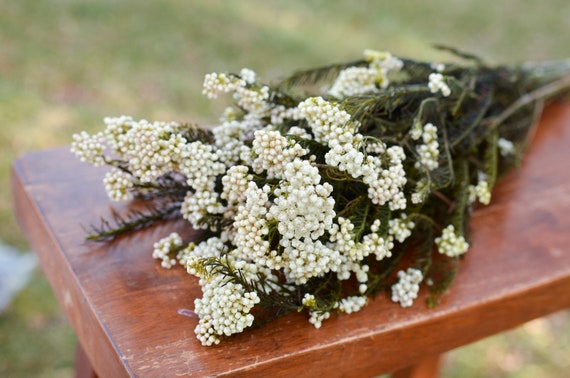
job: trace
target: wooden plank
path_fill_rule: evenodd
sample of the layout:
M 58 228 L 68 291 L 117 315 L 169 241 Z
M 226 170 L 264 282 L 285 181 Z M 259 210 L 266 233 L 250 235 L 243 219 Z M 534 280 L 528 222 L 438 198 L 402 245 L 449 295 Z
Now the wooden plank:
M 429 378 L 438 377 L 439 375 L 441 359 L 441 356 L 437 356 L 428 358 L 418 362 L 414 365 L 397 371 L 391 374 L 391 378 Z
M 323 375 L 355 377 L 369 376 L 402 368 L 440 353 L 570 306 L 570 170 L 567 166 L 570 156 L 570 103 L 549 106 L 521 167 L 503 178 L 494 193 L 492 205 L 476 211 L 471 223 L 473 247 L 460 264 L 459 273 L 451 291 L 435 309 L 429 309 L 423 304 L 428 291 L 424 287 L 415 306 L 404 310 L 384 296 L 377 297 L 360 313 L 335 317 L 316 330 L 308 323 L 305 314 L 291 314 L 263 327 L 240 334 L 214 347 L 203 347 L 195 338 L 193 330 L 198 320 L 192 312 L 194 298 L 202 295 L 196 280 L 181 268 L 165 271 L 151 257 L 152 243 L 174 230 L 192 233 L 185 222 L 166 224 L 106 244 L 86 243 L 84 225 L 96 224 L 101 217 L 108 217 L 112 208 L 125 212 L 127 204 L 109 204 L 101 182 L 104 171 L 79 162 L 64 148 L 27 154 L 13 164 L 13 193 L 17 217 L 81 343 L 99 376 L 171 376 L 184 375 L 207 376 L 306 376 Z
M 98 378 L 91 363 L 86 355 L 84 350 L 80 344 L 79 344 L 76 349 L 74 369 L 74 378 Z

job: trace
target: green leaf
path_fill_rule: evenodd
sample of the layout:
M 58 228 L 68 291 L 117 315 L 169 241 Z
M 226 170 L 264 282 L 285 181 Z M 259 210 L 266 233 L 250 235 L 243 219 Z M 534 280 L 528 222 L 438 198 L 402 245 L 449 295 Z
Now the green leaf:
M 389 227 L 389 221 L 392 216 L 392 212 L 389 207 L 389 205 L 385 205 L 379 208 L 376 208 L 375 217 L 373 220 L 380 219 L 380 228 L 378 232 L 380 237 L 384 238 L 388 235 Z
M 427 280 L 431 280 L 432 284 L 428 286 L 432 294 L 426 300 L 428 307 L 432 308 L 438 305 L 442 298 L 448 291 L 457 274 L 459 258 L 445 258 L 432 265 L 432 266 L 427 275 Z
M 469 178 L 469 167 L 468 162 L 464 159 L 459 159 L 457 163 L 455 183 L 455 189 L 453 194 L 454 204 L 454 208 L 449 222 L 455 227 L 456 232 L 463 234 L 464 225 L 465 223 L 466 211 L 468 203 L 468 197 L 469 193 L 468 188 L 470 183 Z
M 455 181 L 455 173 L 453 156 L 452 155 L 446 128 L 444 124 L 440 129 L 442 132 L 441 140 L 444 142 L 440 144 L 441 153 L 439 158 L 443 158 L 443 163 L 436 169 L 428 173 L 429 183 L 431 190 L 438 190 L 447 187 Z
M 493 129 L 488 135 L 486 139 L 486 145 L 484 153 L 483 170 L 487 177 L 486 179 L 488 183 L 490 191 L 494 187 L 496 180 L 497 176 L 498 164 L 498 140 L 499 134 L 497 129 Z
M 349 202 L 337 216 L 342 217 L 349 219 L 354 226 L 354 231 L 356 240 L 360 240 L 360 238 L 365 229 L 367 224 L 366 220 L 370 209 L 371 203 L 367 195 L 362 195 Z
M 438 112 L 438 102 L 437 98 L 433 97 L 429 97 L 421 101 L 417 115 L 414 118 L 413 125 L 412 127 L 416 127 L 423 128 L 424 125 L 429 122 L 437 123 L 436 120 L 440 118 L 440 114 Z
M 481 66 L 485 66 L 482 60 L 477 56 L 460 50 L 456 48 L 440 44 L 436 44 L 432 47 L 439 50 L 448 52 L 456 56 L 466 60 L 470 60 Z
M 345 63 L 332 64 L 312 69 L 298 71 L 289 77 L 277 84 L 277 88 L 286 93 L 290 88 L 306 85 L 314 85 L 332 81 L 338 76 L 341 71 L 349 67 L 356 66 L 361 66 L 369 64 L 364 60 L 358 60 Z
M 468 149 L 475 148 L 480 141 L 480 135 L 484 136 L 485 130 L 480 130 L 479 126 L 490 108 L 493 104 L 494 96 L 493 90 L 490 88 L 485 95 L 482 95 L 476 102 L 470 101 L 466 102 L 463 108 L 463 112 L 458 120 L 453 124 L 453 128 L 450 127 L 449 133 L 450 134 L 450 145 L 455 150 L 458 146 L 463 145 Z
M 180 203 L 161 205 L 154 207 L 148 206 L 146 211 L 134 210 L 130 211 L 126 216 L 122 216 L 113 209 L 112 214 L 113 220 L 101 219 L 100 226 L 90 226 L 91 233 L 86 236 L 86 240 L 97 241 L 105 241 L 112 240 L 124 234 L 149 227 L 159 222 L 174 218 L 180 216 Z
M 432 263 L 432 257 L 434 245 L 434 234 L 433 225 L 431 219 L 428 220 L 423 217 L 413 217 L 413 215 L 408 217 L 415 222 L 416 226 L 414 229 L 414 239 L 420 238 L 420 242 L 410 246 L 414 253 L 415 266 L 423 272 L 421 273 L 425 276 L 431 267 Z

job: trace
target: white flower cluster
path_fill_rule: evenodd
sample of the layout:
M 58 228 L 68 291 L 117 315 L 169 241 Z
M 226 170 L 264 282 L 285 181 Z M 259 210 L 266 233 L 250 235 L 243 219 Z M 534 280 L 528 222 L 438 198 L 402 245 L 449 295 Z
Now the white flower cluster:
M 269 98 L 269 87 L 265 86 L 258 89 L 251 89 L 243 87 L 238 88 L 234 93 L 234 98 L 236 101 L 237 105 L 245 110 L 250 114 L 262 117 L 271 110 L 271 105 L 267 101 Z
M 341 72 L 333 85 L 329 91 L 329 95 L 339 98 L 377 92 L 377 81 L 383 84 L 388 82 L 383 72 L 371 67 L 350 67 L 341 71 Z
M 429 76 L 429 81 L 428 86 L 431 92 L 434 93 L 441 92 L 444 97 L 446 97 L 450 95 L 451 94 L 451 90 L 444 80 L 444 76 L 442 74 L 438 73 L 431 73 Z
M 197 141 L 190 143 L 186 143 L 185 148 L 184 159 L 178 163 L 178 170 L 185 175 L 187 183 L 192 188 L 197 191 L 210 191 L 214 189 L 215 184 L 215 180 L 217 176 L 224 173 L 226 168 L 225 165 L 218 160 L 218 156 L 213 146 Z
M 222 336 L 229 336 L 233 334 L 242 332 L 245 328 L 249 327 L 253 324 L 254 316 L 249 312 L 260 300 L 256 292 L 247 292 L 242 285 L 233 283 L 226 277 L 220 274 L 214 274 L 208 277 L 204 277 L 200 279 L 200 286 L 202 287 L 203 297 L 195 300 L 195 312 L 200 318 L 199 322 L 195 329 L 195 333 L 202 344 L 208 346 L 219 343 Z
M 310 314 L 309 323 L 313 324 L 314 327 L 318 329 L 322 326 L 322 322 L 330 317 L 330 311 L 324 311 L 318 309 L 318 304 L 314 295 L 307 292 L 302 299 L 302 303 L 304 307 L 308 309 Z
M 113 170 L 105 177 L 105 186 L 111 200 L 122 200 L 131 198 L 129 192 L 135 182 L 150 183 L 169 172 L 179 171 L 187 176 L 189 185 L 198 190 L 212 190 L 215 177 L 224 171 L 224 164 L 218 161 L 217 155 L 213 151 L 213 147 L 199 142 L 189 143 L 179 132 L 181 127 L 175 122 L 149 122 L 145 120 L 135 121 L 130 117 L 105 117 L 106 130 L 91 136 L 84 132 L 75 135 L 71 150 L 82 160 L 98 165 L 104 163 L 103 152 L 105 142 L 126 164 L 126 168 L 121 167 L 122 174 L 117 168 Z
M 384 69 L 388 71 L 397 71 L 401 69 L 404 64 L 402 60 L 398 58 L 393 56 L 390 52 L 365 49 L 363 55 L 365 60 L 371 63 L 371 65 L 375 67 Z
M 318 305 L 316 299 L 314 295 L 309 293 L 307 293 L 303 296 L 302 301 L 303 306 L 304 306 L 310 309 L 314 309 L 318 308 Z
M 418 204 L 424 202 L 429 192 L 428 182 L 426 179 L 422 178 L 416 183 L 416 187 L 414 192 L 411 197 L 411 202 L 414 204 Z
M 349 220 L 342 217 L 338 218 L 339 226 L 334 225 L 330 232 L 331 236 L 330 241 L 334 242 L 335 248 L 342 252 L 342 257 L 355 265 L 348 264 L 349 269 L 344 266 L 339 270 L 339 279 L 344 280 L 348 279 L 346 272 L 354 271 L 357 275 L 362 274 L 363 279 L 358 278 L 358 282 L 365 283 L 368 266 L 359 264 L 364 258 L 370 255 L 375 255 L 378 261 L 391 257 L 395 239 L 402 244 L 412 233 L 415 223 L 408 220 L 406 214 L 402 213 L 399 218 L 389 219 L 388 234 L 384 239 L 379 234 L 381 222 L 377 219 L 371 224 L 370 233 L 362 236 L 362 242 L 358 243 L 354 243 L 355 235 L 352 233 L 354 226 Z
M 218 97 L 220 93 L 226 93 L 233 92 L 233 96 L 236 101 L 238 106 L 253 115 L 260 117 L 265 116 L 272 107 L 267 101 L 269 98 L 269 86 L 264 86 L 257 88 L 250 85 L 254 83 L 256 75 L 254 71 L 245 68 L 240 71 L 240 76 L 235 76 L 222 73 L 212 73 L 205 76 L 203 87 L 203 94 L 212 99 Z
M 349 219 L 342 217 L 338 217 L 338 224 L 334 224 L 329 232 L 330 236 L 329 240 L 328 247 L 339 252 L 341 262 L 337 270 L 337 276 L 339 280 L 348 280 L 353 273 L 360 284 L 359 291 L 363 294 L 367 289 L 369 265 L 361 263 L 363 259 L 372 254 L 376 255 L 376 259 L 379 260 L 391 255 L 391 249 L 394 245 L 387 242 L 378 235 L 380 221 L 376 220 L 371 228 L 371 233 L 364 236 L 362 242 L 355 242 L 356 237 L 353 232 L 354 226 Z
M 292 135 L 297 136 L 306 140 L 312 140 L 312 135 L 307 132 L 308 131 L 304 129 L 297 126 L 292 126 L 288 131 L 288 135 Z
M 197 141 L 190 143 L 186 144 L 186 149 L 185 159 L 178 164 L 178 170 L 185 175 L 187 183 L 193 190 L 188 192 L 181 207 L 181 212 L 184 218 L 191 222 L 194 227 L 198 229 L 203 229 L 208 227 L 200 223 L 206 214 L 222 214 L 226 209 L 219 201 L 220 194 L 215 191 L 216 178 L 225 172 L 225 165 L 218 160 L 218 156 L 213 146 Z
M 255 131 L 261 129 L 264 125 L 258 118 L 248 115 L 241 120 L 231 119 L 225 120 L 222 124 L 212 129 L 214 137 L 214 144 L 219 161 L 224 163 L 227 168 L 231 167 L 239 162 L 242 150 L 245 146 L 244 141 L 249 140 Z
M 115 118 L 107 117 L 104 121 L 107 126 L 105 132 L 106 141 L 113 150 L 118 153 L 128 164 L 129 170 L 136 179 L 144 183 L 152 182 L 166 173 L 175 170 L 178 164 L 186 159 L 188 155 L 187 148 L 187 140 L 178 133 L 179 125 L 173 122 L 149 122 L 145 120 L 135 121 L 130 117 L 123 116 Z
M 371 154 L 381 155 L 386 153 L 387 145 L 379 139 L 373 137 L 369 137 L 365 138 L 363 136 L 362 141 L 364 141 L 365 149 L 366 153 Z M 359 135 L 360 134 L 355 134 L 355 140 Z
M 154 244 L 154 248 L 152 254 L 152 258 L 161 260 L 161 266 L 164 268 L 169 269 L 176 264 L 177 260 L 170 256 L 173 252 L 177 252 L 181 249 L 183 245 L 183 241 L 181 237 L 176 233 L 171 233 L 170 235 L 160 240 Z
M 423 128 L 421 123 L 419 120 L 415 120 L 412 127 L 410 129 L 409 133 L 410 137 L 414 140 L 417 140 L 422 137 L 423 133 Z
M 222 252 L 227 248 L 224 242 L 221 238 L 215 237 L 211 237 L 206 240 L 199 243 L 191 248 L 191 252 L 192 256 L 201 258 L 218 257 L 222 256 Z M 180 263 L 183 264 L 182 260 Z
M 437 137 L 438 128 L 431 123 L 427 123 L 423 128 L 422 139 L 424 143 L 417 146 L 417 151 L 419 155 L 420 159 L 415 164 L 416 168 L 423 166 L 430 171 L 436 169 L 439 165 L 438 158 L 439 160 L 439 145 Z
M 187 266 L 188 262 L 194 258 L 195 258 L 194 252 L 196 248 L 196 244 L 192 242 L 191 242 L 184 246 L 185 247 L 179 249 L 176 255 L 176 260 L 180 266 L 184 266 L 183 267 Z
M 331 243 L 329 246 L 336 249 L 349 259 L 353 261 L 360 261 L 365 257 L 369 255 L 369 251 L 357 247 L 355 240 L 355 236 L 353 232 L 354 228 L 354 224 L 348 219 L 340 216 L 336 218 L 338 223 L 334 223 L 329 231 L 330 236 L 329 239 Z
M 102 133 L 91 135 L 84 131 L 81 132 L 73 135 L 73 140 L 71 144 L 71 152 L 75 154 L 81 161 L 93 164 L 95 166 L 102 166 L 105 162 L 103 155 L 105 138 Z
M 273 191 L 276 197 L 266 217 L 270 221 L 278 221 L 277 228 L 281 236 L 280 245 L 283 249 L 284 272 L 288 279 L 298 284 L 302 284 L 312 277 L 321 276 L 330 271 L 335 271 L 340 263 L 339 253 L 326 247 L 319 239 L 325 232 L 331 228 L 335 215 L 334 206 L 335 201 L 330 195 L 333 189 L 329 183 L 320 184 L 321 178 L 318 171 L 308 160 L 295 159 L 294 161 L 286 164 L 281 185 Z
M 415 223 L 409 220 L 406 213 L 401 213 L 400 218 L 394 218 L 389 220 L 389 234 L 393 236 L 398 242 L 403 243 L 412 233 L 413 228 L 415 227 Z
M 439 73 L 443 72 L 445 69 L 445 65 L 441 63 L 434 62 L 430 64 L 430 67 L 435 71 Z
M 328 311 L 310 311 L 309 309 L 309 323 L 313 324 L 313 326 L 317 329 L 318 329 L 322 326 L 322 322 L 330 318 L 330 312 Z
M 389 228 L 389 234 L 387 238 L 385 239 L 379 236 L 381 222 L 377 218 L 372 224 L 370 228 L 371 233 L 364 236 L 363 239 L 363 244 L 369 246 L 371 250 L 371 254 L 375 255 L 377 260 L 379 261 L 385 258 L 388 258 L 392 256 L 392 250 L 394 246 L 393 239 L 394 231 L 391 231 L 392 227 Z
M 246 200 L 244 204 L 240 206 L 234 220 L 233 226 L 236 232 L 233 242 L 237 248 L 232 253 L 241 260 L 255 260 L 262 266 L 266 266 L 272 269 L 281 269 L 279 262 L 280 256 L 274 256 L 274 259 L 265 259 L 268 254 L 270 245 L 266 238 L 269 231 L 266 219 L 268 210 L 268 185 L 261 189 L 253 182 L 249 182 L 248 186 L 244 193 Z
M 256 78 L 256 74 L 253 70 L 246 68 L 242 68 L 240 72 L 240 76 L 245 82 L 249 84 L 253 84 L 255 82 Z
M 391 210 L 398 210 L 406 208 L 406 199 L 402 191 L 407 181 L 406 173 L 403 164 L 406 157 L 403 148 L 396 145 L 388 148 L 384 157 L 387 161 L 387 167 L 381 166 L 382 159 L 374 159 L 375 168 L 370 176 L 364 176 L 363 180 L 368 186 L 368 194 L 374 204 L 381 205 L 388 203 Z
M 362 178 L 363 182 L 368 185 L 368 194 L 373 203 L 379 205 L 389 203 L 392 210 L 404 209 L 406 205 L 406 199 L 402 190 L 407 181 L 403 163 L 406 157 L 403 148 L 397 145 L 387 148 L 381 141 L 373 143 L 377 151 L 385 151 L 381 156 L 366 155 L 356 147 L 363 145 L 363 136 L 356 132 L 357 125 L 350 121 L 350 115 L 333 104 L 318 97 L 310 98 L 299 104 L 299 108 L 309 122 L 316 140 L 326 143 L 330 149 L 325 156 L 326 163 L 348 173 L 355 178 Z
M 360 311 L 368 302 L 368 298 L 364 296 L 351 296 L 342 299 L 338 303 L 338 309 L 342 312 L 349 314 Z
M 379 235 L 381 221 L 375 219 L 370 228 L 370 233 L 363 236 L 361 242 L 355 242 L 356 237 L 353 231 L 355 226 L 347 219 L 342 217 L 338 217 L 338 224 L 334 224 L 330 231 L 330 239 L 329 248 L 334 249 L 340 252 L 341 263 L 337 273 L 338 280 L 348 280 L 353 272 L 357 280 L 360 283 L 359 288 L 360 293 L 365 293 L 367 289 L 369 265 L 361 263 L 366 256 L 374 255 L 378 261 L 391 256 L 395 241 L 402 243 L 412 234 L 415 223 L 409 220 L 406 214 L 402 213 L 398 218 L 389 219 L 388 234 L 385 239 Z
M 279 221 L 279 231 L 283 238 L 289 240 L 302 238 L 316 240 L 323 235 L 326 230 L 330 229 L 335 214 L 334 210 L 334 199 L 330 197 L 333 187 L 327 182 L 320 184 L 321 178 L 317 168 L 308 161 L 299 159 L 286 164 L 283 176 L 284 180 L 279 188 L 275 189 L 274 193 L 277 197 L 269 212 L 270 218 Z
M 455 227 L 451 224 L 444 228 L 440 237 L 435 238 L 435 242 L 439 252 L 446 255 L 450 257 L 456 257 L 465 253 L 469 249 L 469 245 L 465 239 L 462 235 L 456 235 Z
M 363 259 L 368 256 L 374 255 L 378 261 L 392 256 L 392 250 L 394 246 L 394 241 L 403 242 L 411 235 L 411 231 L 415 226 L 414 222 L 409 221 L 406 214 L 402 213 L 399 218 L 389 219 L 388 232 L 386 238 L 381 237 L 379 233 L 381 223 L 378 219 L 373 222 L 370 228 L 370 233 L 363 236 L 361 242 L 355 242 L 356 237 L 353 232 L 354 226 L 349 220 L 342 217 L 338 217 L 338 225 L 335 223 L 330 231 L 330 242 L 329 247 L 340 252 L 341 263 L 337 272 L 337 276 L 339 280 L 348 280 L 353 272 L 359 284 L 359 293 L 364 294 L 368 288 L 368 277 L 369 265 L 363 263 Z
M 515 150 L 513 142 L 508 140 L 504 138 L 499 138 L 498 141 L 498 146 L 501 156 L 505 157 L 514 154 Z
M 423 275 L 420 270 L 412 268 L 408 268 L 407 271 L 399 271 L 398 274 L 399 281 L 392 286 L 392 301 L 400 303 L 401 307 L 410 307 L 415 299 L 417 298 L 419 290 L 419 285 L 423 279 Z
M 329 143 L 330 150 L 326 153 L 325 158 L 326 163 L 331 166 L 336 167 L 340 170 L 349 173 L 352 177 L 356 178 L 364 176 L 371 176 L 375 167 L 374 157 L 370 154 L 367 158 L 364 153 L 358 150 L 355 146 L 356 138 L 353 138 L 353 141 L 346 143 L 341 143 L 336 140 L 331 140 Z
M 252 168 L 254 172 L 259 174 L 265 171 L 268 179 L 277 178 L 281 180 L 286 164 L 291 162 L 296 158 L 307 154 L 309 151 L 303 148 L 297 143 L 282 136 L 280 132 L 276 131 L 260 130 L 256 130 L 252 146 L 252 151 L 255 157 L 252 163 Z
M 390 53 L 367 50 L 364 53 L 365 60 L 369 62 L 368 67 L 350 67 L 342 70 L 330 89 L 328 94 L 337 98 L 342 98 L 347 96 L 351 96 L 377 92 L 380 88 L 385 89 L 389 84 L 388 72 L 393 71 L 398 71 L 404 65 L 400 59 L 393 57 Z
M 271 108 L 270 120 L 270 124 L 275 125 L 281 124 L 286 120 L 291 120 L 298 121 L 304 118 L 298 108 L 299 107 L 294 107 L 288 108 L 282 105 L 278 105 Z
M 478 200 L 481 204 L 486 205 L 490 204 L 491 196 L 491 192 L 489 186 L 489 184 L 482 174 L 477 184 L 478 185 L 469 185 L 468 190 L 468 200 L 471 205 Z
M 103 180 L 104 186 L 107 193 L 110 199 L 114 201 L 121 201 L 128 200 L 132 198 L 132 194 L 130 192 L 134 185 L 132 180 L 132 176 L 125 172 L 117 168 L 113 167 L 105 176 Z
M 322 142 L 327 143 L 330 141 L 335 140 L 342 144 L 352 142 L 353 137 L 356 127 L 354 123 L 350 122 L 351 118 L 350 114 L 331 103 L 325 100 L 321 97 L 311 97 L 298 104 L 298 109 L 302 115 L 308 122 L 313 132 L 314 138 L 317 142 Z
M 246 80 L 230 75 L 222 73 L 211 73 L 206 75 L 204 80 L 202 93 L 211 99 L 217 98 L 220 93 L 227 93 L 236 91 L 239 88 L 244 88 L 247 84 Z
M 223 189 L 220 196 L 223 199 L 227 201 L 228 208 L 231 208 L 245 202 L 246 196 L 246 191 L 250 182 L 252 181 L 253 177 L 249 172 L 249 167 L 242 165 L 238 165 L 230 168 L 222 178 Z
M 176 258 L 181 266 L 185 266 L 190 274 L 197 276 L 200 276 L 195 269 L 197 261 L 198 263 L 201 259 L 214 258 L 220 258 L 228 249 L 226 242 L 228 241 L 221 237 L 213 236 L 197 244 L 191 242 L 184 248 L 180 249 L 176 256 Z
M 181 206 L 180 210 L 183 218 L 189 221 L 195 229 L 208 229 L 208 225 L 203 223 L 202 220 L 207 214 L 223 214 L 226 209 L 219 201 L 219 193 L 208 190 L 202 190 L 200 191 L 188 191 Z
M 105 117 L 103 121 L 106 126 L 104 133 L 107 143 L 113 150 L 118 152 L 121 151 L 123 140 L 125 135 L 132 127 L 136 123 L 132 117 L 124 115 L 117 117 Z
M 405 155 L 403 149 L 398 146 L 392 146 L 386 149 L 384 154 L 379 156 L 367 155 L 360 151 L 351 143 L 342 144 L 335 140 L 328 143 L 331 148 L 325 156 L 326 163 L 331 166 L 337 167 L 342 171 L 349 173 L 353 178 L 362 178 L 362 181 L 369 186 L 368 193 L 370 198 L 374 204 L 381 205 L 389 202 L 392 210 L 402 209 L 406 207 L 406 199 L 401 191 L 407 181 L 406 174 L 403 165 L 403 160 L 405 160 Z M 358 134 L 354 137 L 354 141 L 358 141 Z M 388 162 L 387 166 L 383 163 L 384 159 Z

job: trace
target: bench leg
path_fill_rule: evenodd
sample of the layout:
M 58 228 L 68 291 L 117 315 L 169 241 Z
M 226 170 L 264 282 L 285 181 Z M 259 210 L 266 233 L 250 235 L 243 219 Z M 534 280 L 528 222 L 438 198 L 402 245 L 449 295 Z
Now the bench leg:
M 83 348 L 80 343 L 78 343 L 76 349 L 74 367 L 74 378 L 97 378 L 97 375 L 94 370 Z
M 439 373 L 439 368 L 441 356 L 438 355 L 422 361 L 416 364 L 403 369 L 397 371 L 391 374 L 391 378 L 434 378 L 438 377 Z

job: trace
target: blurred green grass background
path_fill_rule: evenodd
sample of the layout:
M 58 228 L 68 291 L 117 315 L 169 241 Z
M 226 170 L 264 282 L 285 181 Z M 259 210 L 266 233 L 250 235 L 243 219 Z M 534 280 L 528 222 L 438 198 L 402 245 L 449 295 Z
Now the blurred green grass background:
M 22 250 L 28 249 L 13 216 L 9 180 L 10 164 L 18 155 L 29 151 L 69 144 L 73 132 L 101 130 L 103 117 L 127 114 L 139 119 L 189 121 L 205 124 L 215 123 L 224 104 L 210 102 L 200 94 L 204 74 L 214 71 L 236 71 L 243 67 L 253 68 L 264 80 L 276 80 L 297 69 L 360 57 L 365 48 L 388 50 L 396 55 L 444 61 L 448 56 L 431 49 L 433 43 L 449 45 L 477 54 L 491 63 L 515 63 L 527 60 L 550 60 L 570 57 L 570 2 L 565 0 L 521 1 L 480 0 L 476 1 L 350 1 L 346 0 L 230 1 L 40 0 L 0 1 L 0 240 Z M 59 308 L 44 277 L 38 269 L 27 287 L 0 316 L 0 377 L 70 377 L 72 372 L 75 337 Z M 564 377 L 570 369 L 570 317 L 567 311 L 534 321 L 514 330 L 454 351 L 446 356 L 443 377 Z

